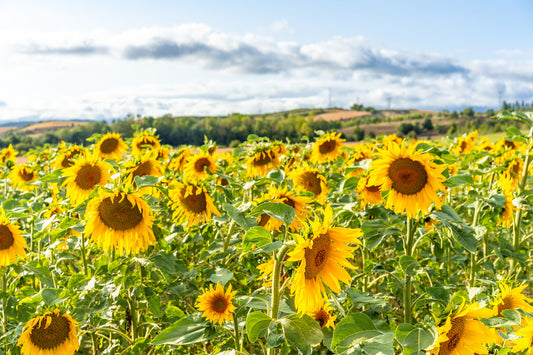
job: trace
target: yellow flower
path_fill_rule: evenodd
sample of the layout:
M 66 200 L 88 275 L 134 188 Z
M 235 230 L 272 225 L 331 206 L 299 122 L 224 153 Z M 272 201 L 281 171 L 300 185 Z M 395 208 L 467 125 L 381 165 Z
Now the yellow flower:
M 254 153 L 247 161 L 247 172 L 246 176 L 252 178 L 256 176 L 265 176 L 270 170 L 275 169 L 280 167 L 279 154 L 276 149 L 271 148 L 267 147 L 263 147 L 254 152 Z
M 336 320 L 337 316 L 331 314 L 333 310 L 333 307 L 328 303 L 326 303 L 323 305 L 318 309 L 310 313 L 311 317 L 317 321 L 321 327 L 322 328 L 328 327 L 334 329 L 335 327 L 334 321 Z
M 38 172 L 31 167 L 27 165 L 15 165 L 11 171 L 8 176 L 11 180 L 11 184 L 26 191 L 32 191 L 37 187 L 34 185 L 29 185 L 28 183 L 38 180 Z
M 186 228 L 189 228 L 200 223 L 205 223 L 211 219 L 213 214 L 220 216 L 220 213 L 214 205 L 212 199 L 205 188 L 203 186 L 192 183 L 176 183 L 175 188 L 169 189 L 169 194 L 174 211 L 173 216 L 175 223 L 183 223 L 187 222 Z
M 502 313 L 504 310 L 508 310 L 513 309 L 513 310 L 520 309 L 525 312 L 533 313 L 533 306 L 531 306 L 530 302 L 533 302 L 533 299 L 529 298 L 522 293 L 527 286 L 527 284 L 512 289 L 506 284 L 500 281 L 499 285 L 500 293 L 495 302 L 493 307 L 494 311 L 497 316 L 503 316 Z
M 154 134 L 146 133 L 137 135 L 132 142 L 132 155 L 140 155 L 143 151 L 148 150 L 156 150 L 160 148 L 161 144 L 158 138 Z
M 237 291 L 231 291 L 231 286 L 230 284 L 225 292 L 223 288 L 218 282 L 214 290 L 211 284 L 209 290 L 204 290 L 204 294 L 198 297 L 196 306 L 199 311 L 203 312 L 202 316 L 208 319 L 212 323 L 221 325 L 225 321 L 232 322 L 233 320 L 232 316 L 233 312 L 236 308 L 232 302 L 233 298 Z
M 201 180 L 207 178 L 211 174 L 215 174 L 217 168 L 217 164 L 214 158 L 206 152 L 194 155 L 188 158 L 188 162 L 185 166 L 185 172 L 187 176 L 193 179 L 199 179 Z
M 514 340 L 513 344 L 514 346 L 511 351 L 513 353 L 520 353 L 525 351 L 524 355 L 533 355 L 533 320 L 530 318 L 523 318 L 523 327 L 515 332 L 516 335 L 521 337 L 520 339 Z
M 367 205 L 373 206 L 379 204 L 384 203 L 385 201 L 381 194 L 380 186 L 373 185 L 369 184 L 369 177 L 364 177 L 359 180 L 356 190 L 358 194 L 357 198 L 363 201 L 361 207 L 363 208 Z
M 123 153 L 127 150 L 127 146 L 121 138 L 119 133 L 108 133 L 100 138 L 96 144 L 94 149 L 96 153 L 99 157 L 103 159 L 120 160 Z
M 190 149 L 188 148 L 181 148 L 183 149 L 179 150 L 177 154 L 171 158 L 171 160 L 169 164 L 169 169 L 176 172 L 183 172 L 186 164 L 191 154 Z
M 0 267 L 10 265 L 11 263 L 16 264 L 17 262 L 17 256 L 22 259 L 26 257 L 26 250 L 28 247 L 24 237 L 21 236 L 21 232 L 19 228 L 16 224 L 10 223 L 9 219 L 6 216 L 4 210 L 0 210 Z
M 2 164 L 6 164 L 8 160 L 9 161 L 15 162 L 16 160 L 16 156 L 18 155 L 18 151 L 17 151 L 13 148 L 12 144 L 9 144 L 8 148 L 4 148 L 0 153 L 0 161 Z
M 296 235 L 297 244 L 294 250 L 289 253 L 288 261 L 299 262 L 291 281 L 291 293 L 294 297 L 297 310 L 303 313 L 308 313 L 316 310 L 323 305 L 326 297 L 326 286 L 336 293 L 341 293 L 340 282 L 347 284 L 351 282 L 352 278 L 345 268 L 356 269 L 347 259 L 353 258 L 353 253 L 357 246 L 352 245 L 361 243 L 359 239 L 363 233 L 358 229 L 350 229 L 330 226 L 332 219 L 332 210 L 329 206 L 325 209 L 323 222 L 316 220 L 311 223 L 311 232 L 309 236 Z
M 392 143 L 387 149 L 379 150 L 378 159 L 372 161 L 371 165 L 369 185 L 381 186 L 381 191 L 388 191 L 386 208 L 393 209 L 396 214 L 405 212 L 408 217 L 415 217 L 420 211 L 424 212 L 430 208 L 433 202 L 438 209 L 442 204 L 436 192 L 446 189 L 443 183 L 446 179 L 442 173 L 446 168 L 445 164 L 439 165 L 433 162 L 434 158 L 432 154 L 415 152 L 413 146 L 409 147 Z
M 60 154 L 58 156 L 55 161 L 55 165 L 56 169 L 67 168 L 73 165 L 74 163 L 75 158 L 79 155 L 83 154 L 84 151 L 83 148 L 77 145 L 75 145 L 69 148 L 64 148 L 65 150 Z
M 87 206 L 87 222 L 85 228 L 85 233 L 91 235 L 91 240 L 100 246 L 103 250 L 111 250 L 115 249 L 119 251 L 123 250 L 128 254 L 135 253 L 146 250 L 151 245 L 155 245 L 155 237 L 152 228 L 154 218 L 151 210 L 148 204 L 134 193 L 127 193 L 119 191 L 111 192 L 107 192 L 98 197 L 91 200 Z
M 272 186 L 266 196 L 266 199 L 270 199 L 275 202 L 281 202 L 295 209 L 295 218 L 289 227 L 290 231 L 294 232 L 298 230 L 302 227 L 303 221 L 306 220 L 310 213 L 309 209 L 309 205 L 312 203 L 312 199 L 308 197 L 295 195 L 294 193 L 285 188 L 280 189 Z
M 303 167 L 294 169 L 289 175 L 293 179 L 295 187 L 298 192 L 305 191 L 311 192 L 319 203 L 325 203 L 328 193 L 327 185 L 325 177 L 317 170 L 308 166 Z
M 274 259 L 272 258 L 273 259 L 269 259 L 269 261 L 259 265 L 257 267 L 261 274 L 260 277 L 267 280 L 263 283 L 263 287 L 272 287 L 273 274 L 274 266 Z
M 74 164 L 64 170 L 64 174 L 67 178 L 63 185 L 66 186 L 66 193 L 73 205 L 77 205 L 86 200 L 97 185 L 102 186 L 106 185 L 110 179 L 110 175 L 109 171 L 112 171 L 112 166 L 104 161 L 98 161 L 98 156 L 86 155 L 76 160 Z
M 73 355 L 79 348 L 79 344 L 77 336 L 78 324 L 71 316 L 56 309 L 54 312 L 48 312 L 43 315 L 32 319 L 25 325 L 24 330 L 19 339 L 17 345 L 22 346 L 21 351 L 21 355 Z
M 334 161 L 342 155 L 340 148 L 342 147 L 345 140 L 340 138 L 341 133 L 333 132 L 326 134 L 316 140 L 314 144 L 311 157 L 311 161 L 316 164 L 321 163 L 326 163 Z
M 452 153 L 458 156 L 459 155 L 468 154 L 475 146 L 475 142 L 478 136 L 478 132 L 474 130 L 474 132 L 464 137 L 458 137 L 457 140 L 456 144 L 451 148 Z
M 483 318 L 489 318 L 494 316 L 494 312 L 486 308 L 480 308 L 476 302 L 470 305 L 461 305 L 457 312 L 447 318 L 444 324 L 438 328 L 438 338 L 433 346 L 428 353 L 432 355 L 455 355 L 478 354 L 483 355 L 488 353 L 487 345 L 499 340 L 495 330 L 487 327 L 478 319 Z

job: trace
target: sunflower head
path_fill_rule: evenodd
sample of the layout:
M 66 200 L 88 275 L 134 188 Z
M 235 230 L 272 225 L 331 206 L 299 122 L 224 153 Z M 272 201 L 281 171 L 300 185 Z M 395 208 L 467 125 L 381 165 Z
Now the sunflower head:
M 185 172 L 188 177 L 194 179 L 198 179 L 202 180 L 215 173 L 217 168 L 217 164 L 215 159 L 210 155 L 206 151 L 189 157 L 188 162 L 185 166 Z
M 529 298 L 523 294 L 524 289 L 528 286 L 526 284 L 522 286 L 511 289 L 507 284 L 503 282 L 499 282 L 500 292 L 494 303 L 493 309 L 495 314 L 501 317 L 504 310 L 514 309 L 512 310 L 520 309 L 525 312 L 529 313 L 533 312 L 533 306 L 529 303 L 533 302 L 533 299 Z
M 269 192 L 264 198 L 275 202 L 280 202 L 291 207 L 295 210 L 296 217 L 295 218 L 289 227 L 289 230 L 293 232 L 298 231 L 302 227 L 303 223 L 307 218 L 311 214 L 309 209 L 312 202 L 312 198 L 304 196 L 298 196 L 293 191 L 289 191 L 287 187 L 283 188 L 279 188 L 272 186 L 269 191 Z
M 387 148 L 379 151 L 378 158 L 371 163 L 369 185 L 380 186 L 382 191 L 388 192 L 386 207 L 397 213 L 405 212 L 408 217 L 416 217 L 418 213 L 427 211 L 433 202 L 438 209 L 441 205 L 441 200 L 438 195 L 438 191 L 445 190 L 443 183 L 446 179 L 443 173 L 446 168 L 445 164 L 437 164 L 433 161 L 435 157 L 429 153 L 416 152 L 414 146 L 405 147 L 405 145 L 390 144 Z
M 26 191 L 31 191 L 35 189 L 35 185 L 28 184 L 37 180 L 39 176 L 37 171 L 32 167 L 28 165 L 15 165 L 12 171 L 8 175 L 11 181 L 12 185 L 20 188 Z
M 119 251 L 124 250 L 127 254 L 136 253 L 146 250 L 151 245 L 155 245 L 155 237 L 152 228 L 154 218 L 150 207 L 145 201 L 134 193 L 126 193 L 118 190 L 114 192 L 104 192 L 97 198 L 92 199 L 87 206 L 87 222 L 85 228 L 85 233 L 91 236 L 91 240 L 100 246 L 103 250 L 111 250 L 115 249 Z
M 330 328 L 334 329 L 335 327 L 334 321 L 336 320 L 337 316 L 332 314 L 333 308 L 329 303 L 325 303 L 325 304 L 316 310 L 311 312 L 310 316 L 318 322 L 321 328 Z
M 362 200 L 362 204 L 361 207 L 363 208 L 367 205 L 373 206 L 374 205 L 380 204 L 385 202 L 385 200 L 382 196 L 380 186 L 373 185 L 369 183 L 369 176 L 360 179 L 357 186 L 356 191 L 358 194 L 358 199 Z
M 158 138 L 153 131 L 148 131 L 137 135 L 132 142 L 132 155 L 140 155 L 145 150 L 156 150 L 160 148 L 161 144 Z
M 296 190 L 300 192 L 305 191 L 312 193 L 317 201 L 320 203 L 324 203 L 329 192 L 327 186 L 326 180 L 324 176 L 316 169 L 308 166 L 303 167 L 294 169 L 289 175 L 293 180 Z
M 21 232 L 17 224 L 11 223 L 5 214 L 5 210 L 0 210 L 0 267 L 6 266 L 10 264 L 17 264 L 17 257 L 22 259 L 26 257 L 26 250 L 28 247 L 24 237 L 22 237 Z
M 342 147 L 345 140 L 340 138 L 341 133 L 330 132 L 324 135 L 317 139 L 314 144 L 311 157 L 311 161 L 316 164 L 321 163 L 328 163 L 334 161 L 338 158 L 342 156 L 342 151 L 339 149 Z
M 178 151 L 178 153 L 172 156 L 168 166 L 170 170 L 177 172 L 183 172 L 186 165 L 191 154 L 191 152 L 189 148 L 183 148 Z
M 186 228 L 190 228 L 201 223 L 205 223 L 211 219 L 213 214 L 220 216 L 218 209 L 215 206 L 211 197 L 204 186 L 191 182 L 187 182 L 185 183 L 175 183 L 169 191 L 169 195 L 172 201 L 173 218 L 176 223 L 183 223 L 187 222 Z
M 253 152 L 251 156 L 247 159 L 247 177 L 264 176 L 271 170 L 275 169 L 280 167 L 279 155 L 278 150 L 269 145 L 257 147 Z
M 214 289 L 211 284 L 208 290 L 204 290 L 204 293 L 198 297 L 196 306 L 199 311 L 203 312 L 202 316 L 206 318 L 212 323 L 221 325 L 225 320 L 230 322 L 233 321 L 233 311 L 237 308 L 231 303 L 237 291 L 231 291 L 231 286 L 230 284 L 225 292 L 221 284 L 218 282 Z
M 79 348 L 79 344 L 77 334 L 78 328 L 78 324 L 71 316 L 56 309 L 54 312 L 49 312 L 32 319 L 25 325 L 24 330 L 19 339 L 17 345 L 21 346 L 21 354 L 25 355 L 38 354 L 52 354 L 73 355 Z
M 76 157 L 83 154 L 84 150 L 81 146 L 75 145 L 69 148 L 65 147 L 60 147 L 60 152 L 61 152 L 58 156 L 55 161 L 55 165 L 57 169 L 67 168 L 73 165 Z
M 95 146 L 94 150 L 99 157 L 105 159 L 120 160 L 123 153 L 127 150 L 127 146 L 121 138 L 119 133 L 107 133 L 99 139 Z
M 16 161 L 16 156 L 18 155 L 18 151 L 17 151 L 13 148 L 12 144 L 9 144 L 8 148 L 5 148 L 1 150 L 0 155 L 0 163 L 5 164 L 9 161 L 14 162 Z

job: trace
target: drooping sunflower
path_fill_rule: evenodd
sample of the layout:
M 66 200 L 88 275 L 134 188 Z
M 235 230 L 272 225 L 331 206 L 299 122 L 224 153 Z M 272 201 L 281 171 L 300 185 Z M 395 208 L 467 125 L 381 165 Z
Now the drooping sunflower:
M 513 341 L 513 347 L 511 350 L 512 353 L 515 354 L 525 351 L 524 355 L 533 355 L 533 319 L 527 317 L 523 317 L 522 322 L 523 327 L 516 331 L 514 335 L 520 336 L 520 338 Z
M 28 247 L 24 237 L 22 237 L 21 232 L 18 225 L 11 223 L 5 214 L 5 210 L 0 210 L 0 267 L 6 266 L 10 264 L 17 264 L 17 256 L 22 259 L 26 257 L 26 250 Z
M 381 194 L 380 186 L 373 185 L 369 184 L 369 176 L 360 179 L 357 186 L 356 191 L 358 194 L 358 199 L 362 200 L 361 208 L 363 208 L 367 205 L 373 206 L 379 204 L 384 203 L 385 201 Z
M 118 250 L 120 253 L 123 249 L 127 254 L 137 253 L 145 250 L 151 245 L 155 245 L 155 237 L 152 228 L 154 218 L 150 207 L 145 201 L 134 193 L 128 193 L 119 191 L 101 193 L 99 197 L 92 199 L 87 206 L 87 222 L 85 228 L 85 233 L 91 235 L 91 240 L 100 246 L 103 250 Z
M 204 290 L 204 293 L 198 297 L 196 306 L 199 311 L 203 312 L 202 316 L 208 319 L 212 323 L 221 325 L 225 320 L 229 322 L 233 321 L 232 313 L 236 308 L 232 301 L 237 291 L 231 291 L 231 286 L 230 284 L 225 292 L 223 288 L 218 281 L 214 290 L 211 284 L 208 290 Z
M 201 180 L 206 178 L 210 175 L 215 174 L 217 168 L 217 164 L 214 158 L 207 152 L 201 152 L 203 153 L 192 155 L 194 156 L 189 157 L 188 162 L 185 166 L 185 172 L 187 176 L 193 179 L 199 179 Z
M 311 317 L 316 320 L 319 324 L 321 328 L 327 327 L 332 329 L 336 328 L 334 322 L 338 316 L 332 314 L 333 308 L 329 303 L 326 303 L 318 309 L 310 313 Z
M 158 160 L 154 159 L 152 155 L 146 154 L 141 157 L 139 161 L 131 163 L 128 167 L 126 173 L 128 177 L 128 183 L 133 184 L 136 176 L 140 177 L 147 176 L 161 176 L 163 173 L 163 169 Z
M 391 144 L 385 149 L 379 150 L 377 159 L 371 162 L 369 185 L 381 186 L 381 191 L 388 191 L 386 208 L 393 209 L 396 214 L 405 212 L 408 217 L 415 217 L 421 211 L 427 211 L 433 202 L 439 209 L 442 203 L 437 194 L 438 191 L 445 190 L 443 183 L 446 179 L 442 172 L 447 168 L 445 164 L 437 165 L 432 154 L 416 152 L 413 146 L 406 147 L 403 145 Z
M 345 139 L 340 139 L 341 133 L 332 132 L 327 134 L 326 134 L 317 139 L 313 145 L 313 148 L 311 157 L 311 161 L 316 164 L 321 163 L 328 163 L 336 160 L 342 155 L 341 148 Z
M 526 284 L 522 286 L 511 289 L 508 285 L 503 282 L 499 282 L 500 292 L 494 303 L 494 313 L 498 316 L 503 316 L 502 312 L 505 310 L 514 309 L 520 309 L 525 312 L 532 313 L 533 311 L 533 307 L 531 304 L 533 300 L 522 293 L 528 285 Z
M 308 166 L 305 166 L 299 169 L 294 169 L 289 175 L 293 179 L 295 187 L 297 191 L 306 191 L 310 192 L 314 194 L 316 200 L 320 203 L 324 203 L 328 194 L 328 190 L 326 180 L 324 176 L 316 169 L 312 168 Z
M 183 148 L 179 150 L 177 154 L 172 157 L 170 162 L 169 163 L 169 169 L 175 172 L 183 172 L 186 164 L 191 154 L 191 152 L 189 148 Z
M 135 137 L 132 142 L 132 155 L 137 155 L 141 154 L 145 150 L 154 150 L 160 148 L 161 144 L 157 136 L 148 132 L 140 134 Z
M 127 146 L 118 133 L 107 133 L 99 139 L 99 140 L 95 145 L 94 149 L 97 153 L 99 157 L 103 159 L 120 160 L 123 153 L 127 150 Z
M 323 305 L 326 298 L 326 286 L 337 294 L 341 292 L 340 282 L 349 284 L 352 278 L 345 268 L 352 269 L 356 268 L 347 260 L 353 258 L 353 252 L 361 243 L 359 239 L 362 235 L 361 230 L 336 227 L 331 227 L 333 216 L 332 210 L 329 206 L 325 208 L 323 221 L 315 220 L 311 223 L 311 228 L 308 236 L 296 235 L 297 246 L 289 254 L 288 261 L 297 262 L 298 266 L 291 279 L 291 293 L 294 297 L 296 307 L 298 312 L 307 313 L 317 310 Z
M 96 186 L 104 186 L 110 181 L 110 173 L 113 169 L 111 165 L 103 161 L 100 161 L 98 157 L 94 155 L 87 154 L 77 160 L 74 164 L 64 170 L 64 174 L 67 178 L 63 185 L 66 186 L 66 193 L 73 205 L 77 205 L 86 200 L 89 196 Z
M 78 328 L 78 324 L 68 313 L 62 313 L 57 309 L 52 312 L 48 312 L 41 316 L 38 316 L 32 319 L 25 325 L 24 330 L 17 343 L 18 346 L 22 346 L 21 351 L 21 355 L 73 355 L 79 348 L 79 343 L 77 334 Z
M 277 188 L 273 186 L 269 191 L 268 196 L 274 200 L 278 200 L 291 207 L 294 208 L 296 216 L 295 218 L 289 227 L 289 230 L 293 232 L 298 231 L 302 227 L 303 223 L 308 217 L 311 213 L 309 209 L 310 206 L 313 201 L 312 198 L 304 196 L 298 196 L 293 191 L 289 191 L 287 187 L 283 188 Z
M 13 186 L 20 188 L 26 191 L 33 191 L 37 186 L 28 184 L 37 180 L 39 176 L 37 171 L 33 168 L 27 165 L 15 165 L 12 171 L 7 175 L 10 179 Z
M 278 150 L 271 147 L 261 147 L 255 151 L 247 161 L 247 172 L 246 176 L 252 178 L 256 176 L 265 176 L 270 170 L 280 168 L 280 163 Z
M 475 131 L 474 132 L 463 137 L 458 137 L 456 142 L 450 151 L 457 156 L 465 154 L 467 154 L 472 150 L 474 149 L 476 140 L 478 137 L 478 133 L 479 132 Z
M 221 215 L 215 206 L 211 197 L 204 186 L 191 182 L 187 182 L 185 183 L 176 183 L 169 191 L 169 196 L 172 201 L 171 206 L 174 211 L 173 214 L 173 218 L 176 223 L 183 223 L 187 222 L 186 228 L 190 228 L 201 223 L 205 223 L 212 219 L 212 214 L 219 216 Z
M 17 151 L 13 148 L 12 144 L 9 144 L 8 148 L 5 148 L 1 150 L 0 155 L 0 163 L 5 164 L 9 161 L 14 162 L 16 161 L 16 156 L 18 155 L 18 151 Z
M 264 280 L 266 281 L 264 282 L 263 283 L 263 287 L 272 287 L 273 274 L 274 266 L 274 259 L 272 258 L 268 261 L 257 266 L 257 268 L 260 272 L 260 278 Z
M 76 157 L 79 155 L 83 154 L 84 150 L 81 146 L 75 145 L 68 148 L 62 148 L 62 153 L 59 154 L 55 161 L 55 167 L 58 169 L 67 168 L 73 165 Z
M 456 313 L 447 317 L 444 324 L 438 328 L 438 332 L 439 336 L 431 349 L 429 349 L 429 354 L 434 355 L 443 355 L 488 354 L 488 350 L 487 345 L 493 343 L 498 340 L 496 331 L 487 327 L 479 319 L 492 317 L 495 313 L 491 310 L 486 308 L 480 308 L 476 302 L 470 305 L 462 304 Z
M 498 183 L 502 191 L 505 198 L 505 204 L 500 213 L 497 223 L 504 226 L 508 228 L 510 227 L 514 217 L 514 212 L 516 208 L 512 202 L 514 198 L 513 192 L 516 187 L 516 181 L 508 174 L 501 174 Z

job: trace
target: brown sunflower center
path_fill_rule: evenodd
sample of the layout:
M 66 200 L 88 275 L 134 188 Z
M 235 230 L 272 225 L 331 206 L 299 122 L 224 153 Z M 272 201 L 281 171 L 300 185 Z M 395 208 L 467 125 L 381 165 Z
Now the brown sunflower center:
M 327 323 L 329 319 L 329 314 L 323 309 L 321 309 L 315 314 L 314 319 L 318 321 L 319 325 L 323 328 Z
M 65 168 L 72 166 L 74 164 L 73 157 L 74 159 L 77 155 L 81 154 L 81 150 L 77 148 L 75 148 L 70 151 L 66 153 L 65 154 L 61 164 L 62 167 Z
M 133 206 L 131 202 L 124 196 L 119 195 L 113 199 L 110 197 L 103 199 L 99 206 L 98 210 L 100 218 L 104 225 L 112 229 L 123 231 L 135 228 L 136 226 L 140 224 L 143 219 L 143 215 L 138 206 Z
M 258 223 L 257 221 L 258 226 L 262 226 L 263 227 L 267 224 L 270 219 L 270 216 L 268 214 L 264 213 L 262 213 L 259 217 Z
M 321 154 L 327 154 L 332 152 L 333 151 L 334 151 L 337 146 L 337 144 L 336 140 L 327 140 L 319 145 L 318 149 Z
M 89 190 L 93 189 L 96 184 L 99 183 L 102 175 L 101 169 L 97 166 L 88 164 L 81 167 L 75 179 L 75 182 L 78 187 L 83 190 Z
M 198 173 L 204 173 L 204 168 L 207 167 L 209 168 L 211 165 L 211 163 L 209 159 L 205 157 L 203 157 L 198 159 L 197 159 L 194 164 L 194 170 Z
M 255 166 L 263 166 L 271 163 L 274 158 L 274 153 L 270 151 L 262 151 L 258 153 L 257 153 L 253 160 L 252 164 Z
M 52 313 L 46 315 L 42 321 L 35 324 L 30 334 L 30 338 L 33 345 L 39 349 L 37 350 L 45 349 L 43 350 L 53 349 L 61 345 L 69 338 L 70 328 L 70 321 L 63 316 Z M 49 321 L 50 325 L 46 326 Z M 48 318 L 52 318 L 50 322 Z
M 198 191 L 200 189 L 194 188 L 191 194 L 183 199 L 183 204 L 187 210 L 197 214 L 205 212 L 207 206 L 207 202 L 205 194 L 202 190 Z
M 516 146 L 514 142 L 513 141 L 505 140 L 504 142 L 504 146 L 507 148 L 515 149 Z
M 12 246 L 14 242 L 14 238 L 12 233 L 8 226 L 4 225 L 0 225 L 0 250 L 4 250 L 7 249 Z
M 34 172 L 32 171 L 28 168 L 22 168 L 24 169 L 20 170 L 19 174 L 18 174 L 22 181 L 23 180 L 25 182 L 31 182 L 34 177 Z
M 467 147 L 468 146 L 466 141 L 462 141 L 460 145 L 460 150 L 459 148 L 460 153 L 464 153 Z
M 156 146 L 156 142 L 152 139 L 148 137 L 144 137 L 136 145 L 139 150 L 141 150 L 144 148 L 149 148 L 147 147 L 148 145 L 151 149 L 152 148 Z
M 321 235 L 313 240 L 313 244 L 312 248 L 305 250 L 305 258 L 306 262 L 305 271 L 305 279 L 311 279 L 316 277 L 323 268 L 327 262 L 329 256 L 331 245 L 331 239 L 327 233 Z
M 304 183 L 304 190 L 312 192 L 314 195 L 319 196 L 322 191 L 320 180 L 317 176 L 317 174 L 313 172 L 307 172 L 303 174 L 301 179 Z
M 512 295 L 508 295 L 502 299 L 502 303 L 498 304 L 498 316 L 500 316 L 501 318 L 503 310 L 515 309 L 516 307 L 513 301 L 513 297 Z
M 228 307 L 228 303 L 226 298 L 222 295 L 217 295 L 212 301 L 211 306 L 212 310 L 217 313 L 224 313 Z
M 458 317 L 451 320 L 451 327 L 447 334 L 449 340 L 445 342 L 443 347 L 449 351 L 451 351 L 455 349 L 459 343 L 463 335 L 464 331 L 464 317 Z
M 418 193 L 420 191 L 425 187 L 428 181 L 427 173 L 424 167 L 420 162 L 412 160 L 408 158 L 398 158 L 392 162 L 388 170 L 388 174 L 392 181 L 392 187 L 400 193 L 409 195 Z
M 289 206 L 293 208 L 295 208 L 295 201 L 289 197 L 287 196 L 281 196 L 282 199 L 284 204 Z
M 366 186 L 366 190 L 373 193 L 376 193 L 380 191 L 380 186 L 370 185 L 371 186 Z
M 152 169 L 152 162 L 148 160 L 148 161 L 145 162 L 140 164 L 132 173 L 132 175 L 133 177 L 137 176 L 142 177 L 147 175 L 151 175 Z
M 119 143 L 118 139 L 114 138 L 115 137 L 111 137 L 104 140 L 103 140 L 100 146 L 100 151 L 105 154 L 109 154 L 114 152 L 117 148 Z

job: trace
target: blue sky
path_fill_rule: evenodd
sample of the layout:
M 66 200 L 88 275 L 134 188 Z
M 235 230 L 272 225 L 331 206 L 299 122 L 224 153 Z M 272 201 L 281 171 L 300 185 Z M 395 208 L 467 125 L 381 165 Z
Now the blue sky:
M 529 1 L 290 1 L 100 1 L 20 1 L 2 0 L 0 8 L 0 120 L 65 118 L 108 119 L 125 117 L 128 113 L 157 116 L 169 113 L 176 115 L 221 115 L 233 112 L 254 113 L 305 107 L 327 107 L 330 90 L 333 105 L 348 108 L 354 101 L 384 109 L 390 96 L 392 108 L 459 109 L 464 107 L 497 108 L 499 94 L 507 101 L 524 100 L 530 103 L 533 99 L 533 2 Z

